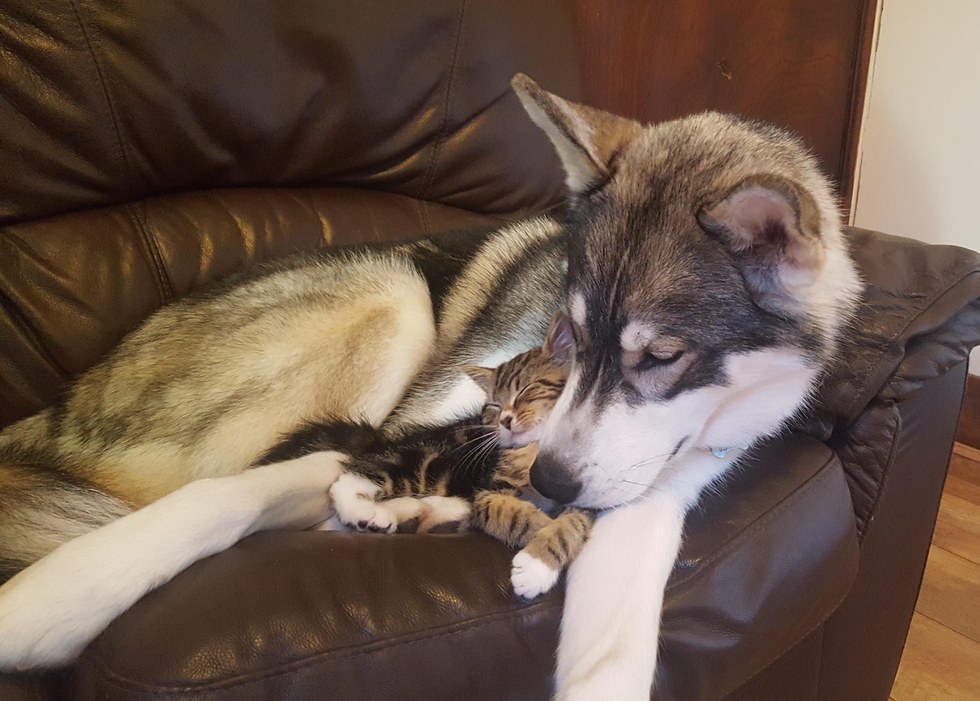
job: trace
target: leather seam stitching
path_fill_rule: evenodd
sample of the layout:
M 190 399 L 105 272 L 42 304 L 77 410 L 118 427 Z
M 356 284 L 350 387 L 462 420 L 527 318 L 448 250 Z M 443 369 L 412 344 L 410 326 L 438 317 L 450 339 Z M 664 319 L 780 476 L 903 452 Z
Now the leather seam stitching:
M 96 73 L 113 127 L 117 146 L 124 170 L 124 175 L 128 181 L 133 179 L 133 170 L 128 158 L 117 111 L 111 97 L 107 79 L 100 63 L 94 46 L 95 40 L 86 29 L 84 22 L 75 0 L 68 1 L 77 22 Z
M 127 206 L 128 213 L 139 232 L 143 244 L 142 248 L 155 274 L 155 283 L 162 302 L 168 304 L 174 297 L 174 292 L 167 272 L 163 263 L 162 256 L 154 235 L 150 230 L 145 215 L 145 201 L 141 200 Z
M 467 0 L 462 0 L 458 14 L 446 90 L 442 108 L 443 116 L 430 157 L 428 166 L 423 182 L 420 200 L 428 202 L 430 190 L 434 181 L 438 163 L 438 157 L 442 147 L 449 135 L 448 127 L 450 119 L 449 108 L 450 108 L 457 67 L 458 58 L 462 42 L 465 12 Z M 431 233 L 431 224 L 424 204 L 422 210 L 424 228 L 426 233 Z

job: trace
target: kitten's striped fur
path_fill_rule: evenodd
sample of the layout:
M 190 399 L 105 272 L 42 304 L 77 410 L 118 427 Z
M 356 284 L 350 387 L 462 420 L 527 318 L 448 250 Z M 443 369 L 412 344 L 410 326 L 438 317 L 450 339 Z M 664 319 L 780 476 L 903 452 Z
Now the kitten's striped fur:
M 486 393 L 487 401 L 480 416 L 468 417 L 449 426 L 416 429 L 393 437 L 369 425 L 335 421 L 310 423 L 281 443 L 260 462 L 274 463 L 325 450 L 345 450 L 351 454 L 345 478 L 333 495 L 341 522 L 356 529 L 388 532 L 460 530 L 471 525 L 522 551 L 525 557 L 541 563 L 547 584 L 536 583 L 535 594 L 548 589 L 585 544 L 593 519 L 589 513 L 570 509 L 554 519 L 521 496 L 530 490 L 530 470 L 537 451 L 536 440 L 567 379 L 569 336 L 566 317 L 559 315 L 553 320 L 543 347 L 524 352 L 493 369 L 470 365 L 461 368 Z M 443 522 L 426 507 L 438 502 L 425 499 L 459 498 L 473 503 L 469 520 L 463 516 L 470 508 L 453 510 L 453 518 Z M 365 502 L 379 502 L 380 509 L 365 509 Z M 531 591 L 515 582 L 519 594 Z M 415 507 L 403 500 L 417 498 Z M 365 480 L 359 486 L 354 477 Z

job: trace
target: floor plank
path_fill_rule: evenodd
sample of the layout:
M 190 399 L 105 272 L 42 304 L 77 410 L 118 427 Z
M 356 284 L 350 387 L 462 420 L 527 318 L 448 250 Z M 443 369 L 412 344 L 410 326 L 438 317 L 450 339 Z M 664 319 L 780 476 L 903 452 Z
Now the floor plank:
M 963 636 L 917 612 L 913 617 L 907 643 L 891 695 L 895 701 L 924 701 L 977 699 L 980 688 L 980 644 Z
M 941 502 L 932 544 L 980 566 L 980 505 L 980 487 L 972 487 L 977 493 L 972 500 L 968 495 L 968 485 L 964 485 L 958 478 L 951 476 L 947 478 L 947 484 Z
M 921 591 L 899 670 L 889 701 L 980 701 L 980 450 L 956 443 L 945 488 Z
M 980 448 L 975 447 L 959 443 L 954 443 L 954 454 L 974 463 L 973 465 L 974 475 L 980 468 Z
M 980 565 L 960 557 L 934 545 L 931 548 L 916 608 L 918 612 L 962 635 L 980 645 L 980 597 L 976 594 L 980 580 Z
M 966 390 L 963 399 L 960 418 L 957 429 L 956 440 L 980 449 L 980 376 L 971 373 L 968 377 Z
M 980 507 L 980 463 L 965 458 L 955 453 L 952 457 L 944 493 L 950 493 L 968 500 L 976 506 Z

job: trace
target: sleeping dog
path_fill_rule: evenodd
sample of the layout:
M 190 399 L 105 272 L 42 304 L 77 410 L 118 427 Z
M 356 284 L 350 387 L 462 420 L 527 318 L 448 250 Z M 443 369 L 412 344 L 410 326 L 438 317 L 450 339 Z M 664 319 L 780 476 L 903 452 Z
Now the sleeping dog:
M 541 343 L 550 317 L 564 308 L 574 337 L 569 380 L 543 432 L 531 480 L 539 492 L 560 502 L 605 511 L 569 576 L 558 658 L 557 697 L 564 699 L 648 699 L 656 663 L 658 628 L 664 588 L 680 546 L 684 516 L 702 490 L 726 472 L 752 443 L 779 430 L 807 399 L 834 353 L 860 293 L 860 282 L 847 252 L 830 186 L 799 141 L 776 128 L 710 112 L 650 127 L 563 100 L 518 74 L 512 84 L 528 113 L 550 138 L 564 166 L 571 201 L 563 222 L 539 217 L 480 234 L 438 236 L 396 247 L 314 251 L 262 266 L 158 311 L 72 386 L 63 402 L 0 432 L 0 572 L 11 579 L 0 588 L 0 670 L 68 664 L 119 612 L 193 562 L 263 528 L 310 528 L 332 515 L 328 491 L 343 470 L 344 453 L 328 451 L 250 469 L 279 439 L 313 417 L 330 416 L 366 421 L 395 437 L 415 427 L 451 422 L 480 408 L 483 393 L 459 366 L 491 366 Z

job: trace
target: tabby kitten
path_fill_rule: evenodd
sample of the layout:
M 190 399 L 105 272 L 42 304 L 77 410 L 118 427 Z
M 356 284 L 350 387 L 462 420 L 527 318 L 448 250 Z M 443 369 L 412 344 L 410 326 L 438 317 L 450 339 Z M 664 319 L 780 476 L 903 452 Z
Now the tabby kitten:
M 562 571 L 580 551 L 591 529 L 592 515 L 571 508 L 553 519 L 521 496 L 531 492 L 529 474 L 543 425 L 563 389 L 567 375 L 571 338 L 565 317 L 555 317 L 542 347 L 523 353 L 493 369 L 471 366 L 461 367 L 488 396 L 482 414 L 447 426 L 419 429 L 393 439 L 370 425 L 328 421 L 307 425 L 278 445 L 261 462 L 275 462 L 322 450 L 343 450 L 351 455 L 346 471 L 330 490 L 339 520 L 348 527 L 379 532 L 446 532 L 473 526 L 522 551 L 515 556 L 512 580 L 516 593 L 530 598 L 551 588 Z

